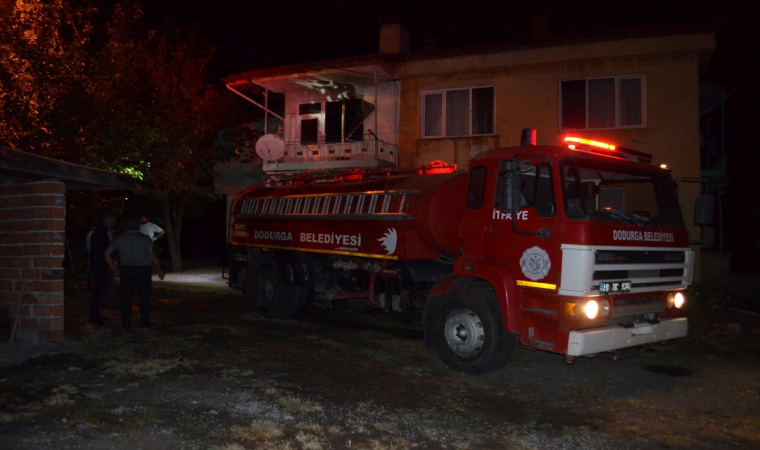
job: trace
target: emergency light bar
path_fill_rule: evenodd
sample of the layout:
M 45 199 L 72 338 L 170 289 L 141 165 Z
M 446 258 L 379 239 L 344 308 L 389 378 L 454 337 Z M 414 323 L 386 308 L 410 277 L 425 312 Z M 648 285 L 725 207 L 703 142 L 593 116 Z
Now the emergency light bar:
M 615 150 L 617 146 L 599 141 L 592 140 L 576 137 L 566 137 L 564 140 L 566 144 L 571 149 L 580 150 L 575 143 L 592 147 L 604 149 L 609 150 Z
M 564 140 L 565 145 L 572 150 L 589 152 L 594 153 L 603 153 L 598 150 L 607 150 L 606 154 L 611 154 L 635 162 L 647 164 L 651 163 L 653 156 L 649 154 L 629 149 L 616 146 L 612 144 L 578 137 L 566 137 Z

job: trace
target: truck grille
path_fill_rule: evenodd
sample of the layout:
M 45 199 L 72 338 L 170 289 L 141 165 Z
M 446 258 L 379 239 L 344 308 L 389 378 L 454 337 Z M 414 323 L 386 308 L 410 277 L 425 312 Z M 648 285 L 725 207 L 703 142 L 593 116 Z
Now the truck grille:
M 613 310 L 613 317 L 617 318 L 622 317 L 635 316 L 647 314 L 664 312 L 666 309 L 666 305 L 662 302 L 658 302 L 656 297 L 635 297 L 637 298 L 616 299 Z
M 560 294 L 573 296 L 598 295 L 600 282 L 630 281 L 631 293 L 654 292 L 664 290 L 683 289 L 690 283 L 692 274 L 693 254 L 688 248 L 662 248 L 594 246 L 563 244 L 562 277 L 560 287 Z M 637 308 L 626 306 L 622 313 L 627 314 L 642 314 L 659 311 L 648 311 L 638 312 Z
M 606 281 L 621 280 L 632 278 L 662 278 L 681 277 L 684 273 L 684 269 L 645 269 L 641 270 L 598 270 L 593 272 L 593 280 L 602 280 Z
M 670 263 L 684 263 L 686 260 L 686 252 L 675 250 L 614 250 L 600 249 L 595 251 L 595 265 L 622 264 L 647 264 Z

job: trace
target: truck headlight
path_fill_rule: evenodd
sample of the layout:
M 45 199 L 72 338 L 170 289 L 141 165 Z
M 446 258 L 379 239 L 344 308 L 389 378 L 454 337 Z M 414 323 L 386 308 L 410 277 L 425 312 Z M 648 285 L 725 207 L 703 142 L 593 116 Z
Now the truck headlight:
M 610 305 L 609 301 L 605 299 L 600 302 L 600 316 L 603 317 L 609 317 L 610 313 Z
M 598 316 L 600 307 L 598 302 L 594 300 L 589 300 L 583 307 L 583 311 L 588 319 L 594 319 Z
M 682 308 L 685 303 L 685 296 L 679 292 L 674 294 L 672 293 L 668 294 L 667 301 L 667 308 L 670 309 L 676 308 L 678 309 Z
M 576 303 L 577 302 L 566 302 L 564 305 L 564 314 L 569 317 L 585 317 L 592 320 L 598 317 L 608 317 L 610 313 L 610 305 L 608 300 L 602 300 L 599 302 L 595 300 L 588 300 L 588 301 Z

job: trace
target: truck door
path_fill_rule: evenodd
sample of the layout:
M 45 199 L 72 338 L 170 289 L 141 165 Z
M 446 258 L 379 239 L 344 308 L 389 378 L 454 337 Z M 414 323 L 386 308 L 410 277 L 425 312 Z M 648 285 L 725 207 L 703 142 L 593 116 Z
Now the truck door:
M 520 211 L 515 214 L 506 213 L 506 208 L 498 203 L 506 201 L 505 191 L 506 173 L 501 169 L 496 182 L 494 205 L 484 230 L 482 246 L 483 250 L 482 256 L 502 263 L 511 269 L 517 279 L 525 281 L 524 285 L 533 285 L 556 284 L 559 279 L 559 270 L 560 266 L 556 212 L 552 166 L 546 160 L 533 163 L 525 162 L 521 166 L 519 178 L 520 200 Z
M 460 222 L 460 235 L 463 245 L 462 254 L 470 256 L 481 257 L 483 250 L 483 240 L 491 210 L 489 206 L 493 201 L 494 189 L 490 184 L 495 184 L 496 175 L 494 170 L 490 170 L 485 166 L 476 166 L 471 169 L 467 198 L 466 211 Z

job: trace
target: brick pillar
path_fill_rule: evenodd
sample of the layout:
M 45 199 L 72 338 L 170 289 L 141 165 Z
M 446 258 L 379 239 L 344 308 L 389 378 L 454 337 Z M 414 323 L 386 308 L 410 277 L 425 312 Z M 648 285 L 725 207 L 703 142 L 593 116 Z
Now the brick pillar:
M 63 267 L 65 231 L 65 184 L 60 182 L 32 182 L 13 184 L 0 184 L 0 322 L 2 326 L 2 334 L 7 335 L 13 326 L 25 278 L 27 278 L 22 309 L 19 314 L 18 327 L 37 328 L 44 338 L 50 341 L 64 339 L 64 271 Z

